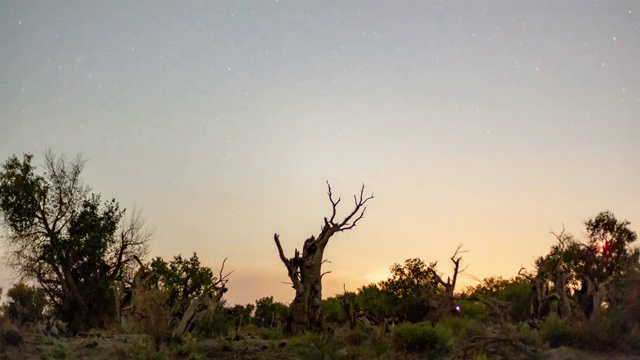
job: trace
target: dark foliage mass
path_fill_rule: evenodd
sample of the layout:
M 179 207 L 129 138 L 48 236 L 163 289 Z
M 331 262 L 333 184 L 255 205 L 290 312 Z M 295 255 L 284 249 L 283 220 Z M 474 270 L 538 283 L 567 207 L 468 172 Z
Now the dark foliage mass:
M 54 312 L 71 326 L 74 331 L 104 326 L 113 320 L 115 299 L 114 284 L 127 276 L 130 263 L 135 255 L 144 256 L 149 235 L 139 215 L 135 213 L 129 222 L 123 221 L 125 212 L 115 200 L 102 201 L 100 195 L 90 193 L 90 189 L 82 184 L 80 176 L 85 162 L 79 157 L 73 160 L 56 156 L 49 152 L 45 156 L 44 170 L 40 173 L 32 163 L 33 156 L 27 154 L 21 159 L 13 155 L 4 164 L 0 173 L 0 212 L 6 232 L 5 241 L 7 247 L 6 260 L 22 280 L 35 280 L 46 294 Z

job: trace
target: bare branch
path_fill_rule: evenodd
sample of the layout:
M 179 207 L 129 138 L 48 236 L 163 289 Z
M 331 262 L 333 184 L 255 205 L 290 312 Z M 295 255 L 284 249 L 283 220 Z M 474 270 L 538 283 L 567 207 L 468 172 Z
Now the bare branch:
M 328 180 L 326 181 L 328 188 L 328 194 L 330 201 L 332 205 L 332 215 L 329 221 L 331 224 L 334 220 L 336 215 L 337 206 L 341 200 L 339 197 L 337 201 L 334 201 L 332 195 L 332 190 Z M 326 219 L 325 217 L 325 221 L 326 223 Z
M 354 202 L 355 206 L 353 211 L 339 224 L 331 223 L 337 232 L 351 229 L 356 226 L 357 222 L 363 218 L 366 211 L 366 207 L 364 206 L 366 202 L 374 198 L 373 192 L 368 198 L 364 198 L 364 190 L 365 186 L 363 182 L 361 189 L 359 199 L 354 194 Z M 349 222 L 359 211 L 360 213 L 351 224 Z
M 527 274 L 526 270 L 522 265 L 518 273 L 519 276 L 522 276 L 531 281 L 532 279 L 532 277 L 528 274 Z
M 223 275 L 224 267 L 227 259 L 226 257 L 223 261 L 221 268 L 219 272 L 219 276 L 217 284 L 221 284 L 223 288 L 228 281 L 228 279 L 229 275 L 230 275 L 234 272 L 233 270 L 228 273 L 225 275 Z
M 323 272 L 320 277 L 321 278 L 325 275 L 331 273 L 331 271 L 325 271 L 327 272 Z
M 285 255 L 283 250 L 279 239 L 279 235 L 277 233 L 275 234 L 274 235 L 274 240 L 276 244 L 279 254 L 281 261 L 288 267 L 290 266 L 290 262 Z

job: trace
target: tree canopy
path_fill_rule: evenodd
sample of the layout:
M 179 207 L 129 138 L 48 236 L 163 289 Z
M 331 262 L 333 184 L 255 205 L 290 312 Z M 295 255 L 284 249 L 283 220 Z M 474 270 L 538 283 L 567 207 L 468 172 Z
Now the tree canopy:
M 125 219 L 125 212 L 116 200 L 102 201 L 101 196 L 90 191 L 80 180 L 85 161 L 81 156 L 71 160 L 48 151 L 45 155 L 43 171 L 38 173 L 31 154 L 24 154 L 21 159 L 14 155 L 3 164 L 0 173 L 0 212 L 5 233 L 4 240 L 7 250 L 5 254 L 8 265 L 13 268 L 20 280 L 35 280 L 45 292 L 55 312 L 76 331 L 91 327 L 103 325 L 113 320 L 114 306 L 114 284 L 129 275 L 133 257 L 145 255 L 151 234 L 139 212 L 135 210 L 129 219 Z

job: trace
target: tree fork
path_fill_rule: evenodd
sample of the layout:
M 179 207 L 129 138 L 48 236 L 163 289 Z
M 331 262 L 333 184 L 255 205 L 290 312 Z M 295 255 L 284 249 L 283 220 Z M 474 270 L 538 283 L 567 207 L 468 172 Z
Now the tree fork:
M 313 235 L 304 242 L 301 254 L 296 247 L 293 258 L 287 258 L 282 248 L 278 233 L 274 234 L 274 240 L 281 260 L 287 269 L 288 276 L 295 291 L 295 295 L 287 321 L 287 325 L 285 329 L 286 333 L 297 333 L 310 330 L 319 331 L 323 330 L 322 313 L 322 277 L 329 272 L 322 272 L 322 266 L 325 261 L 323 257 L 324 251 L 331 237 L 337 233 L 354 228 L 358 222 L 364 217 L 367 201 L 374 198 L 373 192 L 369 197 L 364 197 L 364 184 L 362 184 L 359 196 L 354 195 L 354 208 L 341 222 L 336 222 L 337 207 L 341 200 L 341 197 L 334 201 L 331 186 L 327 180 L 328 196 L 332 206 L 332 213 L 330 218 L 325 217 L 320 233 L 317 238 Z

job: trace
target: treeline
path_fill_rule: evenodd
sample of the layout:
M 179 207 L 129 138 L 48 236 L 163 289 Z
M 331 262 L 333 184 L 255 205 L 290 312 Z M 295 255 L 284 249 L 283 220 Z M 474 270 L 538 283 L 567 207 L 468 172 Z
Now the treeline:
M 58 332 L 72 335 L 92 329 L 116 328 L 121 331 L 152 334 L 158 348 L 164 342 L 186 336 L 241 338 L 251 334 L 267 339 L 294 337 L 300 334 L 322 334 L 365 357 L 379 356 L 387 351 L 421 352 L 437 356 L 454 352 L 470 356 L 522 356 L 535 358 L 544 347 L 561 345 L 611 351 L 640 351 L 640 253 L 635 245 L 637 238 L 628 221 L 619 220 L 606 210 L 585 222 L 586 238 L 579 239 L 564 232 L 552 233 L 556 241 L 547 254 L 537 258 L 533 269 L 522 269 L 511 278 L 487 278 L 475 287 L 457 289 L 464 251 L 459 246 L 451 257 L 449 274 L 443 274 L 436 264 L 416 258 L 392 265 L 389 279 L 326 299 L 322 299 L 323 252 L 331 236 L 354 227 L 364 216 L 364 206 L 373 196 L 354 196 L 354 208 L 342 221 L 336 218 L 337 201 L 327 186 L 333 214 L 324 220 L 321 232 L 305 241 L 301 252 L 296 249 L 292 258 L 285 257 L 277 233 L 274 237 L 277 252 L 297 293 L 290 304 L 275 302 L 268 296 L 252 304 L 227 306 L 224 297 L 231 272 L 224 272 L 225 262 L 217 273 L 201 264 L 197 256 L 147 260 L 152 233 L 139 210 L 128 214 L 115 199 L 104 200 L 81 181 L 84 160 L 80 157 L 73 159 L 46 152 L 42 172 L 33 163 L 33 155 L 11 156 L 0 169 L 0 211 L 4 233 L 5 262 L 21 280 L 7 292 L 8 301 L 2 310 L 3 316 L 22 328 L 52 318 L 60 320 Z M 314 348 L 325 349 L 328 340 L 321 340 Z

